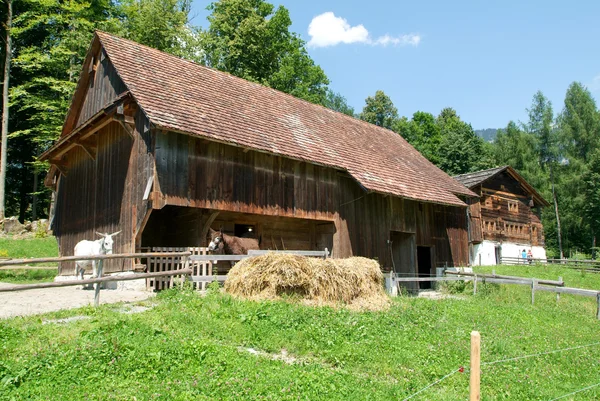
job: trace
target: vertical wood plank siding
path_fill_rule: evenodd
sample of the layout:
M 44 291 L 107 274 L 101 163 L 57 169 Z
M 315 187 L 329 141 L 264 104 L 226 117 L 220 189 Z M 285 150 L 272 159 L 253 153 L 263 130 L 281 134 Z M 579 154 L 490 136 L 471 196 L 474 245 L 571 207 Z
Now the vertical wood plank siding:
M 83 149 L 78 147 L 68 153 L 69 170 L 67 176 L 61 176 L 57 194 L 56 213 L 52 226 L 59 243 L 60 255 L 73 255 L 75 244 L 84 239 L 91 240 L 98 239 L 96 232 L 111 233 L 121 231 L 114 239 L 114 253 L 133 252 L 135 248 L 135 236 L 148 207 L 148 202 L 142 200 L 147 180 L 153 173 L 153 164 L 149 146 L 150 140 L 147 121 L 139 110 L 136 119 L 135 141 L 130 137 L 119 123 L 112 122 L 97 133 L 98 146 L 96 160 L 92 160 Z M 134 261 L 128 260 L 113 260 L 105 262 L 104 272 L 126 271 Z M 60 264 L 60 274 L 72 274 L 74 270 L 74 262 Z
M 335 223 L 333 239 L 333 257 L 345 257 L 356 255 L 377 258 L 384 267 L 391 267 L 391 254 L 387 241 L 392 231 L 416 234 L 416 245 L 433 246 L 437 264 L 464 265 L 468 264 L 468 241 L 466 208 L 428 204 L 366 192 L 347 174 L 333 169 L 235 147 L 175 133 L 156 132 L 156 169 L 160 190 L 155 196 L 163 197 L 165 205 L 181 206 L 232 212 L 328 221 Z
M 96 72 L 92 73 L 89 80 L 87 93 L 80 108 L 76 126 L 80 125 L 98 112 L 105 106 L 116 98 L 116 97 L 127 89 L 118 75 L 114 67 L 106 56 L 99 63 Z

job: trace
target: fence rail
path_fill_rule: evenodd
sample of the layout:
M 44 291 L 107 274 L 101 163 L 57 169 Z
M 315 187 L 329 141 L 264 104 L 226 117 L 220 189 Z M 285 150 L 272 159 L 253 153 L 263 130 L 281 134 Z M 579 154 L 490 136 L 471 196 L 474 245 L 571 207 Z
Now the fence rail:
M 192 274 L 192 269 L 187 268 L 178 270 L 154 273 L 143 273 L 127 276 L 108 276 L 92 279 L 76 280 L 31 284 L 16 285 L 8 287 L 0 288 L 0 292 L 11 292 L 25 290 L 62 287 L 101 283 L 119 281 L 126 281 L 158 277 L 181 276 L 188 276 Z
M 159 257 L 183 257 L 190 256 L 191 252 L 146 252 L 144 253 L 109 254 L 105 255 L 83 256 L 66 256 L 60 257 L 38 258 L 10 259 L 0 261 L 0 266 L 5 266 L 20 265 L 41 263 L 54 262 L 76 261 L 83 260 L 100 260 L 121 259 L 136 258 Z
M 579 288 L 565 287 L 561 277 L 558 281 L 512 276 L 503 276 L 462 272 L 450 271 L 445 270 L 442 274 L 451 274 L 452 276 L 409 277 L 401 277 L 393 273 L 386 275 L 386 285 L 388 292 L 394 295 L 399 289 L 398 285 L 401 283 L 416 282 L 437 282 L 460 281 L 473 281 L 473 293 L 477 294 L 477 286 L 478 282 L 484 284 L 488 283 L 493 284 L 524 285 L 531 287 L 531 302 L 533 305 L 535 298 L 535 292 L 540 291 L 553 292 L 557 294 L 557 302 L 559 299 L 560 294 L 567 294 L 581 296 L 595 297 L 597 304 L 597 311 L 596 316 L 600 321 L 600 291 Z
M 533 263 L 554 264 L 559 264 L 565 267 L 575 269 L 583 269 L 594 272 L 600 272 L 600 260 L 586 260 L 566 259 L 544 258 L 534 258 L 530 259 L 519 257 L 500 257 L 500 264 L 515 265 L 525 265 Z

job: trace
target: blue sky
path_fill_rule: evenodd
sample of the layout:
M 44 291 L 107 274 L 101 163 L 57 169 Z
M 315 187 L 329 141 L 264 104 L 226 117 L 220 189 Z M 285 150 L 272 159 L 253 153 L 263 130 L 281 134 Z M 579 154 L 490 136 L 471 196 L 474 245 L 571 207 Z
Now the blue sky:
M 293 23 L 292 29 L 310 44 L 308 51 L 317 64 L 322 67 L 331 81 L 331 89 L 344 95 L 357 112 L 363 109 L 365 98 L 381 88 L 390 96 L 401 115 L 410 116 L 416 111 L 426 111 L 437 115 L 443 107 L 452 107 L 476 129 L 505 127 L 509 120 L 526 121 L 526 110 L 535 92 L 540 89 L 552 102 L 556 113 L 562 109 L 566 89 L 571 82 L 579 81 L 586 85 L 598 100 L 600 93 L 600 0 L 559 1 L 555 0 L 454 1 L 438 0 L 405 1 L 383 0 L 278 0 L 271 3 L 285 6 L 290 12 Z M 193 4 L 194 25 L 208 27 L 206 7 L 211 1 L 195 0 Z

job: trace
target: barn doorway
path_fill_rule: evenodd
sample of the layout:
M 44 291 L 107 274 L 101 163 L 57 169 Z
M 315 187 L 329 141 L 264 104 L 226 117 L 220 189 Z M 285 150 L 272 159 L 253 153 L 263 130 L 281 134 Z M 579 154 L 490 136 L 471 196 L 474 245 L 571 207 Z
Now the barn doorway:
M 391 231 L 390 236 L 391 248 L 392 252 L 393 266 L 395 273 L 402 277 L 414 276 L 417 274 L 416 267 L 416 256 L 415 251 L 416 245 L 415 238 L 415 234 L 395 231 Z M 419 288 L 417 282 L 405 282 L 403 286 L 410 292 L 417 292 Z
M 432 251 L 432 247 L 428 246 L 418 246 L 417 249 L 418 273 L 419 277 L 431 277 L 433 274 L 433 266 Z M 419 282 L 420 289 L 432 289 L 431 282 L 425 281 L 423 282 Z
M 208 243 L 205 235 L 209 228 L 220 229 L 226 234 L 241 237 L 249 237 L 259 239 L 261 249 L 270 250 L 322 250 L 326 248 L 331 252 L 333 245 L 333 237 L 335 230 L 334 222 L 316 220 L 212 210 L 168 205 L 159 210 L 153 210 L 141 235 L 141 248 L 146 249 L 150 247 L 205 247 Z

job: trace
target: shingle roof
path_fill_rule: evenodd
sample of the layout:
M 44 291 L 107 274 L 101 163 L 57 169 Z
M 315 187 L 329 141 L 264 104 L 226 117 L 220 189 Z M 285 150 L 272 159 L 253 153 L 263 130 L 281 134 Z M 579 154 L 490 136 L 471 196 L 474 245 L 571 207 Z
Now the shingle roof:
M 305 161 L 347 171 L 367 190 L 426 202 L 465 206 L 456 195 L 477 196 L 432 164 L 399 135 L 391 131 L 305 101 L 261 85 L 244 80 L 118 37 L 97 31 L 97 36 L 120 77 L 152 123 L 157 127 Z
M 472 188 L 477 185 L 478 185 L 499 173 L 507 169 L 509 166 L 502 166 L 498 167 L 460 175 L 454 176 L 454 180 L 455 179 L 468 188 Z

